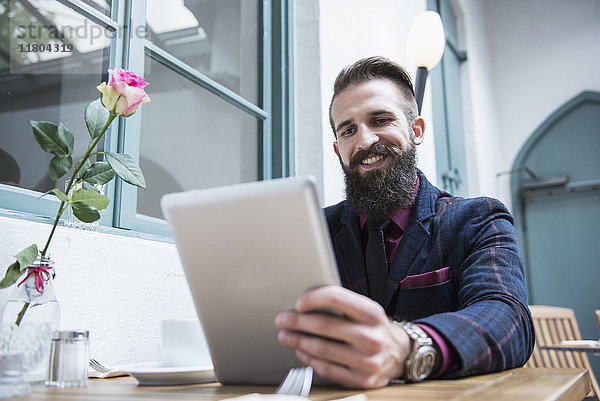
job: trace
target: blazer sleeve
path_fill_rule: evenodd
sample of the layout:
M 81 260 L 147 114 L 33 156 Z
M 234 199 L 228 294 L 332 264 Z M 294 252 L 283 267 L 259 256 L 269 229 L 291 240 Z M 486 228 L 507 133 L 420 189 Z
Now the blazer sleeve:
M 452 268 L 457 287 L 458 311 L 441 313 L 415 320 L 434 328 L 456 352 L 458 362 L 441 377 L 447 378 L 487 373 L 522 366 L 528 359 L 533 349 L 534 342 L 533 325 L 527 303 L 527 291 L 523 263 L 519 256 L 512 216 L 501 202 L 490 198 L 478 198 L 445 204 L 436 216 L 436 242 L 445 245 L 450 260 L 454 260 L 457 265 Z

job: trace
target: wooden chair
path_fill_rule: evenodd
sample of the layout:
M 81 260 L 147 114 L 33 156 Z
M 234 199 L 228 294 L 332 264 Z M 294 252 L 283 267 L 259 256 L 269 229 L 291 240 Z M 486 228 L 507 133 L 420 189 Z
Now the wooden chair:
M 599 333 L 600 336 L 600 310 L 595 310 L 594 313 L 595 318 Z
M 587 356 L 585 352 L 543 350 L 539 348 L 540 345 L 555 344 L 559 344 L 563 340 L 581 340 L 581 336 L 573 309 L 561 307 L 547 306 L 536 306 L 530 305 L 535 331 L 535 335 L 536 343 L 531 357 L 525 366 L 533 368 L 540 367 L 575 368 L 587 368 L 590 374 L 592 389 L 588 396 L 596 400 L 600 400 L 600 390 L 596 379 L 592 370 Z M 600 311 L 596 311 L 596 319 L 600 319 Z

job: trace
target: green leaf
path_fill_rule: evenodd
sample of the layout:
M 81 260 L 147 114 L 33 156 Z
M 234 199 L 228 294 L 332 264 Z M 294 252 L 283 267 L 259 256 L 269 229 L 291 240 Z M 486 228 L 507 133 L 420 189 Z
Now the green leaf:
M 19 252 L 17 255 L 15 255 L 16 258 L 21 270 L 24 270 L 32 264 L 36 259 L 38 255 L 38 250 L 37 245 L 33 244 Z
M 89 159 L 86 159 L 83 164 L 81 168 L 78 173 L 78 178 L 82 180 L 86 172 L 91 166 L 92 165 Z
M 49 174 L 52 179 L 56 180 L 65 175 L 72 166 L 73 162 L 71 156 L 55 155 L 51 160 L 49 166 Z
M 85 122 L 89 133 L 92 139 L 100 135 L 101 132 L 107 122 L 109 118 L 109 114 L 108 110 L 104 107 L 99 99 L 89 103 L 85 110 Z
M 72 204 L 81 204 L 100 210 L 104 209 L 110 203 L 110 199 L 99 193 L 81 188 L 73 192 L 72 200 Z
M 19 267 L 19 262 L 15 262 L 9 266 L 6 272 L 4 278 L 0 282 L 0 289 L 6 288 L 10 286 L 16 282 L 21 275 L 25 273 L 25 270 L 21 271 Z
M 58 133 L 61 138 L 64 139 L 65 143 L 67 146 L 67 151 L 68 155 L 72 155 L 74 148 L 74 136 L 70 130 L 64 125 L 61 122 L 58 127 Z
M 71 205 L 73 213 L 80 221 L 87 223 L 91 223 L 100 219 L 100 215 L 98 211 L 87 206 L 79 203 L 75 203 Z
M 57 125 L 50 122 L 40 121 L 34 121 L 30 120 L 29 123 L 32 126 L 34 135 L 36 140 L 43 150 L 51 154 L 67 156 L 71 155 L 74 140 L 71 133 L 63 128 L 59 130 Z M 67 135 L 71 135 L 70 139 Z
M 96 186 L 85 181 L 83 181 L 82 184 L 82 188 L 88 190 L 93 191 L 97 193 L 100 193 L 100 191 Z
M 86 181 L 91 184 L 98 184 L 102 185 L 107 183 L 114 178 L 115 172 L 112 168 L 108 162 L 103 161 L 101 162 L 94 162 L 91 166 L 86 172 L 83 178 L 85 182 Z
M 106 152 L 105 155 L 108 162 L 119 177 L 129 184 L 137 186 L 146 190 L 146 184 L 145 179 L 141 170 L 135 161 L 130 155 L 111 152 Z
M 68 202 L 68 198 L 66 194 L 59 190 L 55 188 L 51 190 L 48 192 L 52 192 L 59 200 L 66 202 Z
M 51 191 L 53 190 L 48 190 L 50 191 L 47 191 L 41 195 L 40 195 L 38 199 L 40 199 L 47 195 L 48 195 L 53 192 Z

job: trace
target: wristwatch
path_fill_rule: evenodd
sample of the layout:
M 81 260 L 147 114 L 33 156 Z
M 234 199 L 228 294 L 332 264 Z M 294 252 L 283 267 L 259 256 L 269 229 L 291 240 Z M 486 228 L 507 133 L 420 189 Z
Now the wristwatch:
M 421 381 L 427 378 L 433 373 L 438 366 L 439 357 L 437 351 L 434 347 L 432 338 L 419 326 L 409 322 L 403 321 L 398 322 L 394 321 L 397 325 L 404 329 L 409 336 L 410 340 L 411 350 L 404 363 L 404 381 L 411 382 L 416 382 Z

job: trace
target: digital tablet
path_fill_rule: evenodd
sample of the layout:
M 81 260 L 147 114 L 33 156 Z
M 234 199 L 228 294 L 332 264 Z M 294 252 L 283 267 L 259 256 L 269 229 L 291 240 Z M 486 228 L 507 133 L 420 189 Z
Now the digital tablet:
M 278 312 L 292 308 L 298 297 L 308 289 L 328 284 L 339 284 L 339 276 L 325 219 L 317 199 L 314 182 L 311 178 L 288 178 L 164 195 L 161 200 L 162 211 L 170 226 L 210 351 L 218 381 L 227 384 L 279 384 L 290 368 L 301 366 L 293 350 L 279 345 L 274 318 Z

